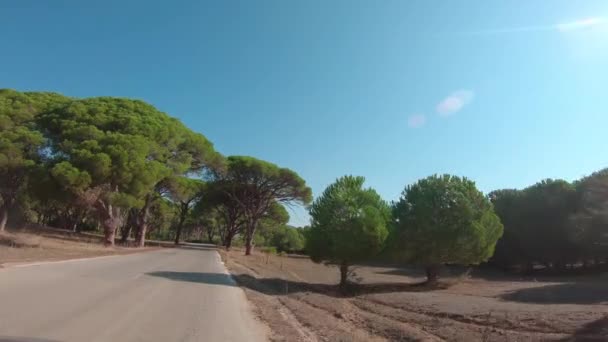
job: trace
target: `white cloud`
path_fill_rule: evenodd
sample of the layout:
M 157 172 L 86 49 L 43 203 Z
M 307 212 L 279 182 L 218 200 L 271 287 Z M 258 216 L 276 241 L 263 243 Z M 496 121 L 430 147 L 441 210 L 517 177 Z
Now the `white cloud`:
M 556 24 L 544 25 L 518 26 L 497 28 L 459 32 L 456 34 L 473 35 L 489 35 L 512 34 L 533 32 L 556 31 L 564 33 L 588 29 L 606 24 L 606 17 L 592 17 L 588 18 L 561 23 Z
M 561 32 L 568 32 L 577 30 L 584 29 L 599 25 L 603 23 L 603 18 L 595 17 L 591 17 L 593 18 L 588 18 L 559 24 L 555 25 L 556 29 Z
M 418 128 L 424 126 L 426 122 L 426 116 L 423 114 L 413 114 L 415 115 L 410 115 L 408 118 L 408 126 L 412 128 Z
M 473 91 L 469 90 L 459 90 L 454 92 L 445 98 L 437 104 L 436 109 L 440 116 L 448 116 L 453 114 L 461 110 L 461 109 L 472 101 L 475 95 Z

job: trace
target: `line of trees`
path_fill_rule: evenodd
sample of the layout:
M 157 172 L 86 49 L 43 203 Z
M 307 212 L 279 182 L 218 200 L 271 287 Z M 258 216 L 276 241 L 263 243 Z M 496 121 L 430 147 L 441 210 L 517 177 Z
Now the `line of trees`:
M 311 191 L 302 178 L 293 171 L 262 160 L 244 156 L 223 157 L 204 136 L 189 129 L 180 122 L 143 101 L 106 97 L 80 99 L 66 97 L 56 93 L 22 92 L 5 89 L 0 91 L 0 231 L 4 230 L 9 219 L 67 228 L 75 231 L 97 229 L 103 232 L 105 245 L 114 246 L 118 232 L 124 244 L 134 237 L 136 246 L 144 246 L 147 237 L 173 238 L 179 244 L 184 232 L 206 234 L 210 241 L 217 235 L 228 248 L 236 235 L 244 236 L 247 255 L 251 253 L 258 227 L 277 215 L 277 208 L 294 203 L 308 204 L 311 200 Z M 168 227 L 173 234 L 166 234 Z
M 608 168 L 571 183 L 563 180 L 546 179 L 522 190 L 508 189 L 494 191 L 489 195 L 505 227 L 504 237 L 498 242 L 495 254 L 490 262 L 495 265 L 508 269 L 516 268 L 531 271 L 538 267 L 550 268 L 560 270 L 570 267 L 582 266 L 586 267 L 604 265 L 608 260 Z
M 608 265 L 608 168 L 572 183 L 562 180 L 544 180 L 522 190 L 508 189 L 492 191 L 487 197 L 475 188 L 475 183 L 465 178 L 448 175 L 433 175 L 405 187 L 399 200 L 389 205 L 372 188 L 364 188 L 364 177 L 343 176 L 328 187 L 310 208 L 312 226 L 306 235 L 306 251 L 314 262 L 322 262 L 339 266 L 341 285 L 346 286 L 350 265 L 373 260 L 391 261 L 395 263 L 424 266 L 429 283 L 437 280 L 439 266 L 443 264 L 473 265 L 485 262 L 502 268 L 528 271 L 551 268 L 559 271 L 569 267 L 586 267 Z
M 481 193 L 469 179 L 448 175 L 435 175 L 421 180 L 405 188 L 399 201 L 389 206 L 373 189 L 363 187 L 364 177 L 344 176 L 328 187 L 324 192 L 311 206 L 312 225 L 307 235 L 306 250 L 314 261 L 340 265 L 340 286 L 347 286 L 349 267 L 354 264 L 375 259 L 389 260 L 403 264 L 417 264 L 425 267 L 428 281 L 433 284 L 437 279 L 438 266 L 442 264 L 476 264 L 487 260 L 492 256 L 496 242 L 502 235 L 503 227 L 495 213 L 488 198 Z

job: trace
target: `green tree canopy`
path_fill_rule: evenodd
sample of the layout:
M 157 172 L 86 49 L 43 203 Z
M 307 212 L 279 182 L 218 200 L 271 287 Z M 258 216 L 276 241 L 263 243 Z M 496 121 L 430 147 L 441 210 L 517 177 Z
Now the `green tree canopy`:
M 283 235 L 280 240 L 276 243 L 277 247 L 280 251 L 291 252 L 300 252 L 304 249 L 306 242 L 305 236 L 304 235 L 299 228 L 288 226 L 284 226 L 284 231 Z
M 176 220 L 177 212 L 174 203 L 165 198 L 160 198 L 152 202 L 149 213 L 149 223 L 151 228 L 149 234 L 154 239 L 164 240 L 168 238 L 172 232 L 169 230 Z
M 193 132 L 188 129 L 176 119 L 172 118 L 141 101 L 116 98 L 102 97 L 71 101 L 65 105 L 40 115 L 38 122 L 50 140 L 50 154 L 56 163 L 67 163 L 79 171 L 90 175 L 91 182 L 88 189 L 95 189 L 99 195 L 95 203 L 95 208 L 103 224 L 107 244 L 113 244 L 116 228 L 121 224 L 124 210 L 135 207 L 145 207 L 141 221 L 145 223 L 150 204 L 149 195 L 155 191 L 158 184 L 168 177 L 199 169 L 206 165 L 218 165 L 222 163 L 222 157 L 213 150 L 212 144 L 201 135 Z M 142 245 L 145 231 L 140 232 Z
M 340 285 L 346 286 L 349 266 L 355 263 L 367 260 L 380 252 L 388 234 L 387 223 L 390 217 L 390 210 L 386 202 L 372 189 L 363 187 L 365 179 L 363 177 L 343 176 L 327 187 L 321 196 L 315 200 L 310 209 L 312 224 L 307 234 L 306 250 L 313 261 L 331 263 L 340 265 L 341 276 Z
M 278 235 L 284 235 L 285 226 L 289 220 L 289 214 L 283 205 L 276 202 L 273 202 L 258 224 L 257 234 L 254 238 L 255 244 L 261 246 L 273 246 L 278 248 L 277 241 L 281 239 Z
M 391 241 L 390 252 L 396 261 L 426 265 L 428 281 L 435 281 L 437 276 L 437 266 L 444 263 L 467 264 L 476 264 L 486 260 L 492 256 L 496 242 L 502 235 L 503 227 L 499 219 L 495 214 L 491 203 L 476 187 L 474 183 L 468 179 L 449 175 L 433 175 L 406 187 L 394 208 L 394 215 L 396 223 Z
M 516 265 L 521 265 L 531 269 L 535 263 L 550 265 L 554 264 L 561 267 L 569 260 L 575 260 L 579 253 L 578 248 L 575 242 L 577 234 L 573 223 L 573 215 L 578 211 L 579 199 L 575 186 L 563 180 L 546 179 L 523 190 L 502 190 L 491 192 L 490 197 L 494 205 L 496 212 L 504 225 L 504 237 L 498 242 L 492 262 L 506 268 Z
M 500 219 L 504 227 L 504 233 L 497 243 L 495 248 L 495 252 L 490 261 L 498 266 L 508 269 L 511 265 L 518 264 L 526 264 L 530 258 L 524 246 L 525 230 L 526 223 L 524 217 L 525 206 L 524 201 L 524 191 L 513 189 L 503 189 L 490 192 L 489 197 L 494 206 L 495 212 Z
M 8 211 L 14 204 L 20 194 L 24 192 L 28 176 L 43 156 L 41 152 L 45 141 L 43 135 L 36 129 L 35 120 L 37 115 L 58 105 L 68 100 L 60 95 L 49 93 L 22 93 L 3 88 L 0 92 L 0 231 L 4 230 L 8 217 Z
M 227 170 L 223 182 L 226 192 L 239 207 L 246 221 L 245 231 L 246 255 L 250 255 L 253 244 L 253 238 L 259 222 L 274 202 L 287 204 L 292 203 L 308 204 L 312 198 L 311 190 L 297 173 L 287 168 L 281 168 L 274 164 L 251 157 L 239 156 L 230 156 L 227 160 Z
M 573 231 L 573 236 L 574 242 L 578 245 L 582 258 L 592 258 L 597 260 L 608 255 L 608 169 L 604 169 L 585 177 L 575 184 L 577 193 L 577 213 L 572 217 Z
M 178 217 L 178 221 L 176 225 L 176 229 L 175 244 L 179 244 L 183 227 L 192 207 L 204 196 L 206 187 L 207 187 L 205 182 L 201 180 L 181 176 L 179 177 L 171 177 L 166 181 L 166 185 L 169 197 L 177 207 Z
M 228 184 L 228 183 L 222 180 L 208 183 L 205 190 L 204 199 L 196 203 L 192 211 L 192 219 L 196 222 L 205 222 L 205 218 L 209 216 L 213 216 L 213 222 L 207 222 L 215 224 L 222 243 L 228 251 L 230 249 L 234 238 L 243 231 L 246 221 L 241 207 L 237 201 L 238 199 L 230 194 L 235 191 L 236 184 Z

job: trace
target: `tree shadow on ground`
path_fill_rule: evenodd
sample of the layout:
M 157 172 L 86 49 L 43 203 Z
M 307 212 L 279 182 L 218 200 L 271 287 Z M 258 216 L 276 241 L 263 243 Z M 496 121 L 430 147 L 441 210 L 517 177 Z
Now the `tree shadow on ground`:
M 567 283 L 575 281 L 582 282 L 593 281 L 601 278 L 606 279 L 608 285 L 608 274 L 600 268 L 569 270 L 562 272 L 551 270 L 543 270 L 531 273 L 525 273 L 503 270 L 490 266 L 476 266 L 474 267 L 451 265 L 441 267 L 440 276 L 447 278 L 456 278 L 465 277 L 480 280 L 502 282 L 536 282 Z M 408 267 L 390 267 L 392 268 L 375 271 L 374 273 L 382 275 L 390 275 L 412 277 L 424 277 L 424 271 L 422 268 Z
M 144 273 L 149 276 L 164 278 L 175 281 L 197 283 L 216 285 L 236 286 L 234 281 L 229 274 L 216 273 L 194 272 L 187 272 L 165 271 L 158 271 L 154 272 Z
M 425 282 L 417 283 L 383 283 L 363 284 L 349 283 L 346 287 L 341 288 L 337 285 L 321 283 L 310 283 L 293 281 L 277 278 L 257 278 L 247 274 L 233 275 L 238 284 L 249 289 L 269 295 L 286 295 L 291 293 L 306 292 L 317 293 L 335 297 L 351 297 L 359 295 L 398 292 L 422 292 L 445 289 L 450 285 L 439 282 L 435 284 L 429 284 Z
M 409 267 L 405 267 L 393 266 L 389 267 L 382 265 L 375 265 L 371 267 L 381 267 L 381 270 L 376 270 L 374 273 L 382 275 L 386 275 L 403 276 L 417 278 L 422 277 L 426 277 L 425 269 L 422 267 L 417 267 L 413 266 Z M 475 272 L 475 269 L 467 266 L 455 266 L 451 265 L 447 266 L 445 265 L 440 267 L 439 275 L 442 277 L 451 278 L 457 277 L 468 276 Z
M 376 274 L 389 275 L 403 276 L 414 277 L 418 277 L 425 276 L 424 270 L 422 269 L 410 268 L 392 268 L 387 270 L 377 271 L 375 272 Z
M 591 322 L 586 324 L 575 332 L 573 335 L 562 340 L 564 342 L 595 342 L 604 341 L 608 340 L 608 315 L 602 318 Z
M 608 301 L 608 285 L 602 282 L 597 282 L 591 283 L 583 282 L 581 283 L 571 283 L 555 284 L 530 288 L 519 289 L 502 295 L 500 298 L 504 300 L 525 303 L 548 304 L 598 304 L 602 302 Z

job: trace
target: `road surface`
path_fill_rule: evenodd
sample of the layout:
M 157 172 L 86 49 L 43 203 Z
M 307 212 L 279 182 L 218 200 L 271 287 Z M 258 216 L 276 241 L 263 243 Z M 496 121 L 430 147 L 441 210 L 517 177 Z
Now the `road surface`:
M 157 251 L 84 260 L 0 269 L 0 342 L 35 341 L 84 341 L 88 342 L 125 341 L 266 341 L 266 328 L 254 318 L 242 290 L 236 286 L 223 265 L 216 251 L 199 246 L 187 246 L 179 249 L 165 249 Z

